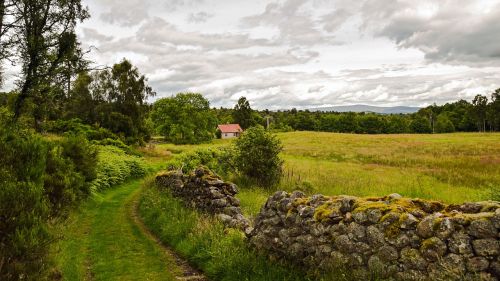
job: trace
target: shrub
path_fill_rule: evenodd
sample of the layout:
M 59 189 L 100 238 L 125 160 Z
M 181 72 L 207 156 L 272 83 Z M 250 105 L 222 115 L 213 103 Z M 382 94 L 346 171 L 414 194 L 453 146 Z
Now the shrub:
M 63 210 L 90 195 L 90 183 L 96 178 L 97 150 L 84 138 L 80 136 L 71 136 L 60 141 L 52 143 L 48 151 L 44 180 L 45 193 L 52 205 L 52 214 L 59 215 Z
M 48 245 L 51 238 L 47 230 L 46 222 L 49 212 L 49 208 L 44 195 L 43 176 L 45 169 L 47 150 L 47 145 L 41 138 L 29 133 L 18 132 L 18 128 L 4 128 L 0 128 L 0 255 L 0 280 L 15 280 L 19 279 L 30 280 L 41 279 L 44 274 L 47 264 Z
M 56 133 L 60 134 L 64 133 L 78 135 L 82 135 L 89 140 L 101 140 L 109 138 L 110 139 L 118 139 L 118 136 L 114 134 L 109 130 L 104 128 L 98 127 L 94 127 L 87 124 L 83 124 L 81 120 L 77 118 L 68 120 L 64 120 L 60 119 L 55 121 L 49 121 L 44 124 L 44 130 L 48 132 Z
M 146 171 L 145 166 L 141 159 L 136 156 L 129 155 L 119 148 L 112 146 L 100 146 L 98 154 L 97 171 L 97 178 L 91 182 L 91 191 L 96 192 L 110 187 L 123 182 L 130 177 L 138 177 L 144 175 Z
M 245 131 L 240 138 L 235 141 L 234 152 L 234 165 L 242 175 L 246 176 L 254 180 L 259 184 L 265 187 L 270 187 L 279 183 L 281 177 L 283 161 L 280 159 L 279 154 L 282 150 L 281 142 L 272 134 L 268 132 L 261 126 L 255 126 Z
M 216 150 L 210 149 L 199 149 L 194 151 L 185 152 L 178 155 L 172 160 L 167 163 L 168 168 L 180 169 L 185 173 L 191 172 L 193 170 L 197 167 L 201 165 L 208 167 L 211 170 L 218 173 L 223 172 L 219 165 L 219 160 L 220 152 Z

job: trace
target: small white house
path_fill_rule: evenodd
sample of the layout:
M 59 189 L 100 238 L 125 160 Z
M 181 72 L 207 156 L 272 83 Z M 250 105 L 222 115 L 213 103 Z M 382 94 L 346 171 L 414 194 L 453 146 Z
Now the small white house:
M 221 124 L 223 125 L 218 125 L 218 129 L 221 133 L 221 137 L 222 139 L 235 138 L 240 136 L 243 131 L 239 124 Z

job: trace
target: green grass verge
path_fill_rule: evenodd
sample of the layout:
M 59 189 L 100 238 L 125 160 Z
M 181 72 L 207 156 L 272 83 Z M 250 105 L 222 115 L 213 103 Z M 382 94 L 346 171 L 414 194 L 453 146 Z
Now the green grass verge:
M 173 258 L 165 254 L 161 247 L 142 233 L 131 217 L 132 203 L 140 191 L 141 180 L 133 180 L 115 188 L 106 191 L 83 204 L 79 211 L 70 217 L 67 224 L 60 230 L 64 238 L 58 243 L 54 250 L 57 266 L 64 280 L 174 280 L 179 270 Z
M 146 225 L 165 243 L 172 246 L 176 251 L 203 270 L 211 280 L 226 281 L 240 280 L 267 281 L 271 280 L 280 281 L 309 280 L 300 270 L 288 265 L 271 261 L 267 257 L 259 255 L 247 245 L 243 233 L 232 229 L 226 229 L 216 220 L 208 216 L 202 215 L 193 210 L 185 208 L 182 202 L 172 197 L 167 193 L 159 191 L 153 187 L 154 183 L 150 183 L 143 193 L 139 202 L 139 212 Z

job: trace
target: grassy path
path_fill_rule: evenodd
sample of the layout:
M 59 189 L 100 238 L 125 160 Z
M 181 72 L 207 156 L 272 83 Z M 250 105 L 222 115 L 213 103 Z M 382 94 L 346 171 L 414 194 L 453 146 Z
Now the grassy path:
M 194 272 L 177 257 L 156 241 L 144 227 L 135 214 L 136 201 L 140 192 L 141 180 L 135 180 L 109 190 L 94 200 L 84 204 L 80 212 L 71 218 L 63 231 L 63 239 L 56 250 L 57 262 L 64 280 L 200 280 L 197 276 L 185 277 L 190 275 Z

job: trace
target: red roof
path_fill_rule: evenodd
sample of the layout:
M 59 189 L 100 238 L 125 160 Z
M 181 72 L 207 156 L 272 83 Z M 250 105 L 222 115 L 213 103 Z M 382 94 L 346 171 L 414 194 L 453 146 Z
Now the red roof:
M 218 125 L 219 130 L 223 133 L 228 133 L 243 132 L 239 124 L 224 124 L 222 125 Z

